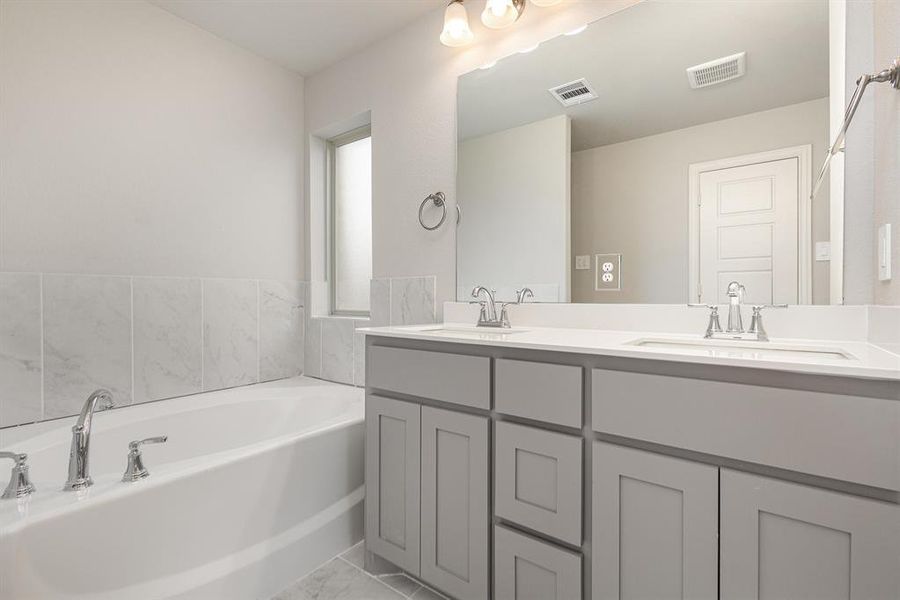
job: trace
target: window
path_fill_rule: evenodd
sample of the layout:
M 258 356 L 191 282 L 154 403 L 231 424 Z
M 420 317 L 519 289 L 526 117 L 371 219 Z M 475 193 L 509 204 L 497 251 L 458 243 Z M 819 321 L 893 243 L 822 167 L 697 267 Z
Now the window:
M 370 281 L 372 273 L 372 249 L 371 216 L 372 209 L 371 176 L 371 133 L 368 125 L 332 139 L 328 141 L 329 185 L 329 274 L 331 305 L 331 313 L 337 315 L 368 315 L 370 304 Z

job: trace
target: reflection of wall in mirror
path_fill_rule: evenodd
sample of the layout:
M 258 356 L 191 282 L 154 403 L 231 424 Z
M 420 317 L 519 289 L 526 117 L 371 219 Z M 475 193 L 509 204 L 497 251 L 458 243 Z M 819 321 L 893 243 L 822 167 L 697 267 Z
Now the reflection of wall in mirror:
M 487 135 L 460 141 L 458 152 L 458 200 L 463 214 L 458 231 L 458 298 L 465 300 L 474 285 L 488 285 L 496 289 L 499 300 L 514 300 L 514 289 L 527 286 L 532 289 L 538 302 L 569 301 L 570 237 L 570 122 L 568 116 L 562 115 Z
M 875 281 L 874 303 L 879 304 L 900 305 L 900 278 L 896 271 L 900 262 L 900 196 L 897 191 L 900 185 L 900 92 L 885 85 L 878 85 L 874 91 L 874 119 L 875 123 L 874 144 L 874 230 L 887 223 L 892 223 L 892 261 L 895 271 L 891 281 Z M 900 2 L 877 2 L 874 8 L 874 47 L 876 69 L 882 69 L 900 54 Z
M 579 255 L 609 252 L 623 253 L 622 292 L 598 292 L 594 290 L 592 271 L 572 271 L 573 302 L 682 303 L 688 299 L 688 164 L 787 147 L 808 144 L 813 145 L 813 164 L 819 164 L 824 156 L 828 109 L 825 98 L 577 152 L 572 154 L 572 226 L 573 254 Z M 812 243 L 829 240 L 828 189 L 822 189 L 812 209 Z M 816 262 L 813 266 L 813 303 L 828 303 L 828 263 Z

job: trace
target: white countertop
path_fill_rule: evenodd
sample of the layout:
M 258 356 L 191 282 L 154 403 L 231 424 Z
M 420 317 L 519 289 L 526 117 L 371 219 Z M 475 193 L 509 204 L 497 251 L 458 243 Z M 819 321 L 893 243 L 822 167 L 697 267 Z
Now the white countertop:
M 775 370 L 799 373 L 900 381 L 900 354 L 893 352 L 893 347 L 856 341 L 832 341 L 774 338 L 769 342 L 718 340 L 703 340 L 702 336 L 670 333 L 567 328 L 532 327 L 525 325 L 507 330 L 474 327 L 468 324 L 445 323 L 426 325 L 365 328 L 356 330 L 374 336 L 451 343 L 492 346 L 700 364 Z M 681 348 L 642 347 L 633 344 L 641 340 L 661 340 L 678 343 L 714 344 L 718 347 Z M 810 350 L 842 352 L 849 358 L 814 355 Z M 790 351 L 784 356 L 777 356 L 771 349 L 784 349 Z

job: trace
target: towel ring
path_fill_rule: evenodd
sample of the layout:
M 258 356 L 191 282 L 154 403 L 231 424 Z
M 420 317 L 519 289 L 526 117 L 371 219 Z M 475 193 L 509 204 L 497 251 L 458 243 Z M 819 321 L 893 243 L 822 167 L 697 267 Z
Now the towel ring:
M 425 230 L 432 231 L 438 229 L 444 222 L 447 216 L 446 203 L 446 199 L 444 193 L 439 191 L 428 196 L 421 202 L 418 212 L 418 218 L 421 225 Z M 435 225 L 431 226 L 426 225 L 423 219 L 423 211 L 426 205 L 429 201 L 433 203 L 433 205 L 442 209 L 442 213 L 440 219 Z

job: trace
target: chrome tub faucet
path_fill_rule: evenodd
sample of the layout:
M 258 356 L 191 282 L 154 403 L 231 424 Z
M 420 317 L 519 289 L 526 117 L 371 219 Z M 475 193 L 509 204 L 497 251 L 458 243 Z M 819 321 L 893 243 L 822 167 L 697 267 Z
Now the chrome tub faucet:
M 81 490 L 91 486 L 93 482 L 89 473 L 89 448 L 93 416 L 95 411 L 115 407 L 110 391 L 99 389 L 92 393 L 87 399 L 75 424 L 72 428 L 72 438 L 68 469 L 68 478 L 63 489 L 69 491 Z

